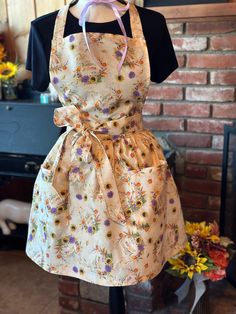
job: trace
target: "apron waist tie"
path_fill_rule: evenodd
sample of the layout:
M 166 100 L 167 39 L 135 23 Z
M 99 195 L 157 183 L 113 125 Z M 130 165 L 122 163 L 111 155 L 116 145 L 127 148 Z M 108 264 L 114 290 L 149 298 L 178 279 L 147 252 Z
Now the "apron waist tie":
M 63 151 L 67 150 L 71 150 L 71 162 L 78 160 L 78 154 L 81 154 L 81 148 L 85 148 L 83 152 L 83 161 L 90 163 L 93 162 L 96 170 L 99 184 L 104 196 L 107 207 L 107 210 L 111 219 L 119 223 L 125 223 L 126 219 L 122 206 L 113 171 L 112 166 L 102 142 L 95 133 L 110 134 L 114 140 L 128 132 L 133 132 L 143 129 L 142 117 L 142 113 L 136 113 L 131 116 L 125 116 L 116 120 L 107 121 L 104 123 L 100 123 L 89 122 L 83 115 L 87 113 L 81 113 L 79 109 L 74 105 L 59 107 L 55 109 L 53 118 L 54 124 L 60 127 L 64 126 L 68 127 L 65 133 L 61 135 L 61 139 L 53 167 L 52 186 L 61 198 L 60 189 L 65 186 L 65 179 L 60 177 L 60 172 L 55 171 L 59 164 L 63 159 Z M 69 140 L 65 148 L 65 141 L 66 137 L 70 132 L 74 132 L 71 143 Z M 67 192 L 68 190 L 68 179 L 66 184 Z

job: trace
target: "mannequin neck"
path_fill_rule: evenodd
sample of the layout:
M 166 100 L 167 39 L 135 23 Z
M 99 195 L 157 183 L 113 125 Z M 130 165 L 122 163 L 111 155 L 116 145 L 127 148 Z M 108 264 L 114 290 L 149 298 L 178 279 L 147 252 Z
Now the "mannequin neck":
M 87 16 L 86 21 L 90 22 L 101 23 L 108 22 L 112 21 L 116 19 L 116 17 L 111 7 L 110 6 L 103 3 L 99 3 L 99 4 L 94 3 L 88 7 Z M 79 18 L 84 6 L 87 1 L 88 0 L 79 0 L 76 4 L 69 8 L 70 13 L 77 18 Z M 118 1 L 114 1 L 113 3 L 121 7 L 125 6 Z M 125 12 L 125 11 L 120 13 L 121 16 L 126 13 Z

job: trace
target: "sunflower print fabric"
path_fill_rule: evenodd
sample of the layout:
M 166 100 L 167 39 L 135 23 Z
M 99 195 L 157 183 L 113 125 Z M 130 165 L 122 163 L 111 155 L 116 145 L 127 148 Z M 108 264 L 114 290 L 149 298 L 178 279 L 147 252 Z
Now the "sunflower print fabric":
M 62 106 L 55 109 L 53 120 L 58 127 L 66 126 L 66 132 L 62 133 L 41 165 L 34 185 L 27 240 L 26 253 L 35 263 L 48 272 L 78 278 L 96 284 L 106 286 L 122 286 L 133 285 L 154 278 L 162 269 L 166 261 L 184 247 L 187 240 L 179 196 L 177 189 L 160 144 L 150 130 L 143 128 L 142 111 L 150 82 L 150 67 L 146 42 L 143 35 L 141 22 L 135 5 L 131 4 L 129 8 L 132 38 L 128 38 L 128 51 L 119 76 L 117 69 L 125 44 L 123 35 L 104 33 L 86 33 L 96 56 L 103 66 L 101 70 L 90 58 L 82 32 L 63 37 L 67 14 L 69 8 L 69 4 L 60 9 L 55 23 L 50 60 L 50 75 L 51 81 L 58 93 Z

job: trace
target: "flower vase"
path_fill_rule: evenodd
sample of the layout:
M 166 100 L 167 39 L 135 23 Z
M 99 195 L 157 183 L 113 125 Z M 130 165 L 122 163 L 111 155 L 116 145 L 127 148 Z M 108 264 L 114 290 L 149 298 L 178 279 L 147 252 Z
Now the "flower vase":
M 8 100 L 13 100 L 18 98 L 17 89 L 17 85 L 15 80 L 3 80 L 2 83 L 2 87 L 3 99 Z

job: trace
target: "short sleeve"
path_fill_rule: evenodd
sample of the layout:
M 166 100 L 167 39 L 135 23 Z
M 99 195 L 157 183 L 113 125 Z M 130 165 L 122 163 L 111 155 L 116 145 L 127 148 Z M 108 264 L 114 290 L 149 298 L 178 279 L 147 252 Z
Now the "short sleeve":
M 31 22 L 30 32 L 28 42 L 27 55 L 26 64 L 25 66 L 26 70 L 32 71 L 31 84 L 32 88 L 35 90 L 41 91 L 45 91 L 48 87 L 50 79 L 49 80 L 48 69 L 48 62 L 47 58 L 45 54 L 44 47 L 42 40 L 38 31 L 33 22 Z
M 160 23 L 156 24 L 159 29 L 158 31 L 161 31 L 160 36 L 156 36 L 156 40 L 153 37 L 150 50 L 150 57 L 151 79 L 152 82 L 160 83 L 164 81 L 171 73 L 179 67 L 177 59 L 172 42 L 164 15 L 159 13 L 161 19 Z M 157 34 L 155 31 L 153 34 Z

